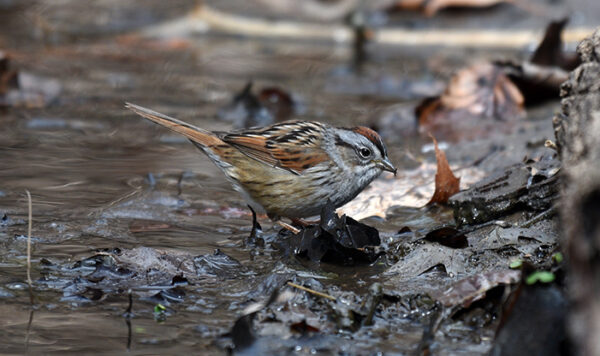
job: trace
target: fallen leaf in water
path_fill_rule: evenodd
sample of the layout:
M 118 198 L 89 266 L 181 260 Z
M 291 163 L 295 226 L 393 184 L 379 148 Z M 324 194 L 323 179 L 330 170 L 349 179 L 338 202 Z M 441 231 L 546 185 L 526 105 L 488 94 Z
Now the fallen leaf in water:
M 442 227 L 429 232 L 424 239 L 431 242 L 436 242 L 442 245 L 453 248 L 463 248 L 468 247 L 468 241 L 466 235 L 455 228 L 447 226 L 446 227 Z
M 435 299 L 447 307 L 459 305 L 467 307 L 472 303 L 484 297 L 487 291 L 501 284 L 513 284 L 519 282 L 521 275 L 521 271 L 515 270 L 502 270 L 477 274 L 458 281 L 449 287 L 430 294 Z
M 431 137 L 434 141 L 437 165 L 437 170 L 435 178 L 435 192 L 428 204 L 439 203 L 443 204 L 447 203 L 449 198 L 460 190 L 460 178 L 456 178 L 450 168 L 444 152 L 438 148 L 437 140 L 432 136 Z
M 488 136 L 490 133 L 499 131 L 509 133 L 516 122 L 525 116 L 523 95 L 511 80 L 504 74 L 503 70 L 489 63 L 479 63 L 459 71 L 450 81 L 449 85 L 441 96 L 424 100 L 415 110 L 418 117 L 420 134 L 430 133 L 440 139 L 455 141 Z
M 315 333 L 320 331 L 318 328 L 307 324 L 306 320 L 302 320 L 302 321 L 295 323 L 291 324 L 290 327 L 290 331 L 298 333 L 302 335 L 305 335 L 309 333 Z
M 378 231 L 373 227 L 360 223 L 345 215 L 338 217 L 332 204 L 328 202 L 321 212 L 321 218 L 318 225 L 312 225 L 301 230 L 291 242 L 294 253 L 298 256 L 307 258 L 314 262 L 325 262 L 342 265 L 368 264 L 373 262 L 381 255 L 375 252 L 371 247 L 378 246 L 381 242 Z
M 445 274 L 451 278 L 466 273 L 468 266 L 468 256 L 473 253 L 467 249 L 455 249 L 436 244 L 428 243 L 416 245 L 409 253 L 388 269 L 385 274 L 390 276 L 397 275 L 396 283 L 406 282 L 428 272 L 432 271 L 435 267 L 443 267 Z

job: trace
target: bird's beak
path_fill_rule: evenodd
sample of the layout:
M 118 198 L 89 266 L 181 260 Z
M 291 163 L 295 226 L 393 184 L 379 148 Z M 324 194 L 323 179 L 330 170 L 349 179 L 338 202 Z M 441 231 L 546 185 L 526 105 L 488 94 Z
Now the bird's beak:
M 388 158 L 386 157 L 381 160 L 377 160 L 376 163 L 378 167 L 386 171 L 388 171 L 394 173 L 395 176 L 397 172 L 397 170 Z

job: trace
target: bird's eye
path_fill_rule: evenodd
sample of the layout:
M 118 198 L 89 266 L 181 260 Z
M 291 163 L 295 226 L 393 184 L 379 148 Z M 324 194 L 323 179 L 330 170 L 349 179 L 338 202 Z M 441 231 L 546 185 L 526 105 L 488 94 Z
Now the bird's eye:
M 370 157 L 372 153 L 370 149 L 366 147 L 363 147 L 359 149 L 359 155 L 363 158 L 368 158 Z

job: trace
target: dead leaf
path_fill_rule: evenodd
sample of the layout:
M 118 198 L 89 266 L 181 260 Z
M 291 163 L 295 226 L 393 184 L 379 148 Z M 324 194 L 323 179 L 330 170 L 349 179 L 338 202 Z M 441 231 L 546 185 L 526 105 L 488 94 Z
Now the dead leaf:
M 435 203 L 439 203 L 443 204 L 447 202 L 449 198 L 460 190 L 460 178 L 456 178 L 450 168 L 444 152 L 439 149 L 436 139 L 432 136 L 433 143 L 434 141 L 437 165 L 437 170 L 435 178 L 435 190 L 433 196 L 427 205 Z
M 473 302 L 478 300 L 484 297 L 487 291 L 501 284 L 512 284 L 516 283 L 520 280 L 521 270 L 501 270 L 478 274 L 468 277 L 457 282 L 449 287 L 430 294 L 433 298 L 437 300 L 445 306 L 449 307 L 459 305 L 467 307 Z
M 424 239 L 428 241 L 438 243 L 447 247 L 456 248 L 465 248 L 469 246 L 467 237 L 464 233 L 451 226 L 443 226 L 445 227 L 438 228 L 427 233 Z
M 305 319 L 301 321 L 296 323 L 294 323 L 290 325 L 290 329 L 291 331 L 299 334 L 304 335 L 311 333 L 315 333 L 320 332 L 319 328 L 312 326 L 307 323 Z
M 525 116 L 523 96 L 515 84 L 504 74 L 503 70 L 490 63 L 483 62 L 461 70 L 451 79 L 449 85 L 440 97 L 426 99 L 415 109 L 419 124 L 419 130 L 420 134 L 431 133 L 441 139 L 453 141 L 457 141 L 488 136 L 492 132 L 510 133 L 515 123 Z
M 431 270 L 437 266 L 443 266 L 446 273 L 450 278 L 466 273 L 469 264 L 468 257 L 473 253 L 467 249 L 455 249 L 441 245 L 429 243 L 425 243 L 416 246 L 405 256 L 398 262 L 389 268 L 385 273 L 386 276 L 398 275 L 394 282 L 397 283 L 409 281 Z

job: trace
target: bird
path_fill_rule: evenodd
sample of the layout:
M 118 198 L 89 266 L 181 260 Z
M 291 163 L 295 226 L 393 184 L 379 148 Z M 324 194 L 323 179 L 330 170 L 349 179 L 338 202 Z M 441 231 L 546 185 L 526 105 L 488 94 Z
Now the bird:
M 294 223 L 301 222 L 303 218 L 319 215 L 325 205 L 330 204 L 336 209 L 352 200 L 377 177 L 385 170 L 396 174 L 396 169 L 388 157 L 387 150 L 379 134 L 370 128 L 361 126 L 346 128 L 313 121 L 290 121 L 278 123 L 269 126 L 228 132 L 212 132 L 141 106 L 126 102 L 124 106 L 139 115 L 186 137 L 212 160 L 253 209 L 265 214 L 275 222 L 286 217 Z

